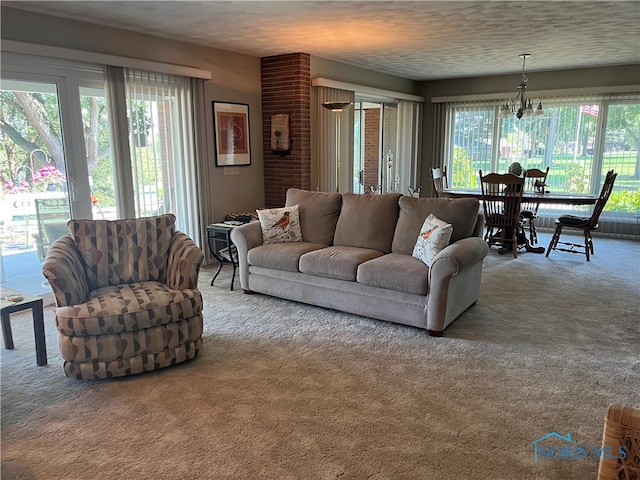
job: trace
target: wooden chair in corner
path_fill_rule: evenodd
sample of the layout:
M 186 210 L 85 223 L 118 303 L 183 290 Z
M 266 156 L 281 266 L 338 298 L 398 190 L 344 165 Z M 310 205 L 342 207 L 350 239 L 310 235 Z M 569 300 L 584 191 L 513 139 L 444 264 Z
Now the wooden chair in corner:
M 602 450 L 607 454 L 600 457 L 597 480 L 632 480 L 640 478 L 640 410 L 629 406 L 611 404 L 608 408 L 603 429 Z
M 529 232 L 529 236 L 531 245 L 537 245 L 537 233 L 535 221 L 536 221 L 540 202 L 536 201 L 523 201 L 521 207 L 521 217 L 524 227 L 528 226 Z M 544 193 L 546 185 L 546 180 L 549 170 L 548 166 L 545 171 L 535 168 L 526 170 L 526 184 L 525 188 L 527 192 L 535 192 Z
M 431 168 L 431 173 L 433 185 L 433 193 L 434 197 L 439 198 L 439 192 L 444 188 L 448 188 L 448 183 L 447 179 L 446 166 L 441 167 L 443 168 Z
M 566 252 L 584 254 L 587 261 L 590 261 L 590 256 L 594 254 L 593 242 L 591 232 L 597 230 L 599 218 L 607 202 L 612 191 L 617 174 L 611 169 L 606 175 L 599 197 L 595 205 L 592 215 L 589 217 L 583 217 L 571 215 L 564 215 L 558 218 L 555 222 L 556 228 L 546 252 L 547 258 L 552 250 L 558 250 Z M 584 236 L 584 245 L 570 242 L 560 242 L 560 238 L 563 228 L 567 228 L 581 230 Z M 560 247 L 557 245 L 563 245 L 570 248 Z
M 517 234 L 520 223 L 520 213 L 525 177 L 519 177 L 510 173 L 504 174 L 490 173 L 484 176 L 481 169 L 479 173 L 482 192 L 482 201 L 486 226 L 485 241 L 490 245 L 497 245 L 501 246 L 499 253 L 505 253 L 510 247 L 515 258 L 517 258 L 518 243 Z

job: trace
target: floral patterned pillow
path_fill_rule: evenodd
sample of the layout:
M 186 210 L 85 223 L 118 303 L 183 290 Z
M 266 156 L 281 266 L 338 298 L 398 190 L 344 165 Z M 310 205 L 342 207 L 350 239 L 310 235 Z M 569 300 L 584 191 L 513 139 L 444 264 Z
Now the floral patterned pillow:
M 294 242 L 302 241 L 302 237 L 299 216 L 299 205 L 294 205 L 281 208 L 267 209 L 257 211 L 262 230 L 263 244 L 273 243 Z
M 412 256 L 422 261 L 430 267 L 435 256 L 448 245 L 453 231 L 452 225 L 445 222 L 431 214 L 425 220 L 419 234 Z

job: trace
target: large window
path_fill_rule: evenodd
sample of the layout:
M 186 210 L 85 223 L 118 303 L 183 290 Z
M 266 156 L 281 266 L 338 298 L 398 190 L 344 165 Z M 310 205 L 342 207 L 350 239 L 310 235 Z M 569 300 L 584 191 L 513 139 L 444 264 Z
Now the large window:
M 445 107 L 448 127 L 445 158 L 450 174 L 449 185 L 454 188 L 479 188 L 478 171 L 506 173 L 510 164 L 517 161 L 524 169 L 549 167 L 548 190 L 558 192 L 599 193 L 605 173 L 613 168 L 619 174 L 612 194 L 602 217 L 637 224 L 640 213 L 640 95 L 596 95 L 576 97 L 544 98 L 544 116 L 519 119 L 513 117 L 502 119 L 498 117 L 499 101 L 467 102 L 450 103 Z M 542 206 L 541 214 L 553 215 L 558 213 Z
M 41 263 L 48 247 L 55 239 L 67 232 L 66 223 L 69 217 L 109 219 L 147 216 L 170 212 L 176 214 L 178 228 L 194 238 L 199 238 L 194 135 L 190 80 L 186 77 L 3 53 L 0 86 L 0 243 L 0 269 L 2 286 L 37 294 L 46 293 L 48 286 L 41 274 Z M 118 116 L 113 105 L 124 105 Z

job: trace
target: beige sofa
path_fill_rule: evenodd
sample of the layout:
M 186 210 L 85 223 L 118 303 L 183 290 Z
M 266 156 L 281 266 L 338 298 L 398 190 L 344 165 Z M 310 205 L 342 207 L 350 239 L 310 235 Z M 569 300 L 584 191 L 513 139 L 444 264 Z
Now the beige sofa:
M 230 236 L 237 247 L 241 287 L 248 293 L 260 293 L 425 329 L 433 336 L 441 336 L 444 329 L 479 298 L 483 259 L 488 254 L 488 246 L 481 238 L 484 224 L 477 199 L 441 199 L 408 197 L 397 194 L 377 195 L 364 195 L 312 192 L 291 188 L 286 195 L 286 206 L 299 205 L 299 212 L 302 241 L 263 244 L 261 223 L 254 222 L 235 228 Z M 431 267 L 411 255 L 424 221 L 431 213 L 454 226 L 450 244 L 434 257 Z

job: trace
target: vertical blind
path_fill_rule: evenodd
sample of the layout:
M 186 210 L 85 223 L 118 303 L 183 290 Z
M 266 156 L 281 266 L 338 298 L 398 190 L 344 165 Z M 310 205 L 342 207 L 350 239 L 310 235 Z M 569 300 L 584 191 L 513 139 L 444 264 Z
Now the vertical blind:
M 619 173 L 614 190 L 601 217 L 609 233 L 627 234 L 638 229 L 628 229 L 629 224 L 637 226 L 640 213 L 640 94 L 611 94 L 552 97 L 542 99 L 545 112 L 544 116 L 518 119 L 514 116 L 504 119 L 498 118 L 500 102 L 496 100 L 456 102 L 446 104 L 446 113 L 435 126 L 436 132 L 444 133 L 436 138 L 445 138 L 441 150 L 449 171 L 449 184 L 454 188 L 479 188 L 478 171 L 507 172 L 512 162 L 519 162 L 523 168 L 550 168 L 547 183 L 549 191 L 598 194 L 606 172 L 612 168 Z M 550 226 L 557 215 L 568 212 L 589 215 L 593 207 L 552 207 L 541 205 L 541 225 Z
M 397 129 L 397 161 L 399 181 L 399 193 L 408 194 L 410 188 L 414 189 L 420 186 L 418 183 L 420 177 L 419 166 L 420 144 L 422 124 L 421 120 L 422 118 L 423 105 L 419 102 L 404 100 L 398 100 Z
M 107 67 L 107 86 L 111 97 L 110 108 L 113 125 L 113 142 L 120 217 L 146 216 L 168 213 L 176 215 L 177 227 L 201 244 L 201 217 L 199 205 L 198 167 L 195 154 L 198 137 L 192 90 L 193 79 L 185 77 L 118 67 Z

